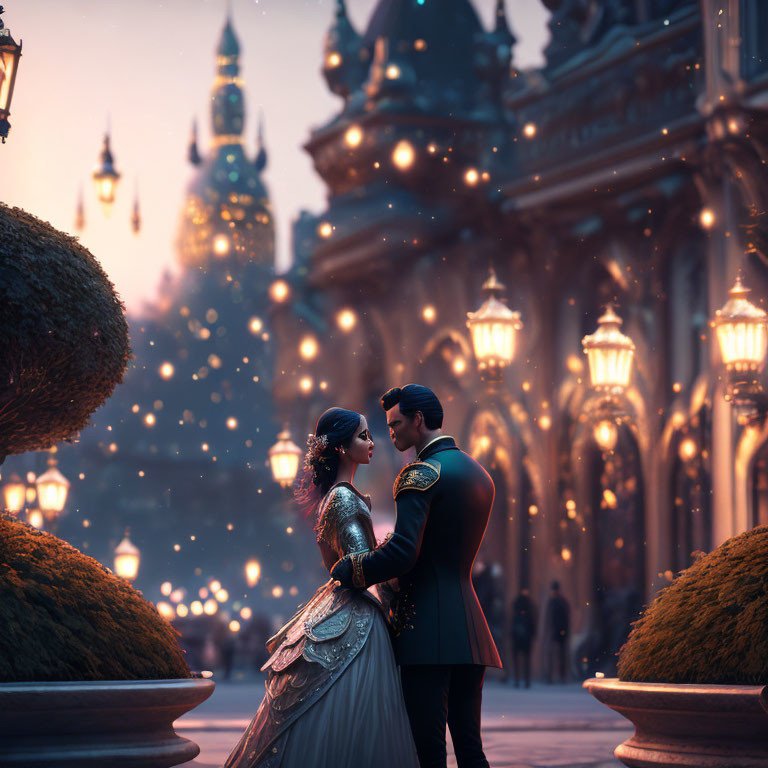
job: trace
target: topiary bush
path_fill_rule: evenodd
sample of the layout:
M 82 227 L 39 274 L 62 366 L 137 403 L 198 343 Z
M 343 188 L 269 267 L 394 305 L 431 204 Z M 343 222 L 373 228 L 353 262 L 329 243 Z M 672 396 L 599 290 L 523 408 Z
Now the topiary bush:
M 178 643 L 178 634 L 136 590 L 99 563 L 58 538 L 4 515 L 0 519 L 0 683 L 25 682 L 189 678 L 191 673 Z
M 732 538 L 682 572 L 659 595 L 636 623 L 619 655 L 618 673 L 621 680 L 639 682 L 734 684 L 768 684 L 768 526 L 764 526 Z
M 105 402 L 121 379 L 130 356 L 128 329 L 123 306 L 111 283 L 95 258 L 78 241 L 23 211 L 0 204 L 0 462 L 6 455 L 48 448 L 57 442 L 72 437 L 88 424 L 90 415 Z

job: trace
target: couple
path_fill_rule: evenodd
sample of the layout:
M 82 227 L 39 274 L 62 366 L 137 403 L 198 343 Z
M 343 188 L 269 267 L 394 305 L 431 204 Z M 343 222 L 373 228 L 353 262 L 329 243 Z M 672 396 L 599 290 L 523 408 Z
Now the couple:
M 389 390 L 381 399 L 392 441 L 400 452 L 415 446 L 418 458 L 403 469 L 393 485 L 397 512 L 395 531 L 378 547 L 374 538 L 369 499 L 352 484 L 357 466 L 371 462 L 374 443 L 364 415 L 336 407 L 324 412 L 308 442 L 302 500 L 315 511 L 318 546 L 332 577 L 268 643 L 266 696 L 224 768 L 427 768 L 446 767 L 446 721 L 450 729 L 459 768 L 487 768 L 480 733 L 482 687 L 485 667 L 502 665 L 471 582 L 472 565 L 483 538 L 494 495 L 493 481 L 480 465 L 456 447 L 454 439 L 441 433 L 443 409 L 436 395 L 426 387 L 412 384 Z M 381 603 L 366 589 L 376 584 Z

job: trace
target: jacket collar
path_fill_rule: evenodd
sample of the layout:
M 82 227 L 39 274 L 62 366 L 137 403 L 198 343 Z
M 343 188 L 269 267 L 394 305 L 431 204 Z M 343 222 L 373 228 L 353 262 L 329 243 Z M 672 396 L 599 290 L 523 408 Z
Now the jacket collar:
M 416 458 L 419 460 L 423 460 L 439 452 L 452 448 L 456 448 L 456 444 L 454 438 L 448 435 L 441 435 L 428 443 L 421 451 Z

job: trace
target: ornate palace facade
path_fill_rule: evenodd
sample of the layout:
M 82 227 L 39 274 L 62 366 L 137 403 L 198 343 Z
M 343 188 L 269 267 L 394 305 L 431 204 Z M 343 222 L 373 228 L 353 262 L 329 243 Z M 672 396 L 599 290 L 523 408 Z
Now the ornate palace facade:
M 547 0 L 552 12 L 545 67 L 531 72 L 514 69 L 514 38 L 500 0 L 494 30 L 485 32 L 468 0 L 380 0 L 363 35 L 352 28 L 341 0 L 326 42 L 323 74 L 343 103 L 337 116 L 310 135 L 306 148 L 328 189 L 327 210 L 298 222 L 295 268 L 284 278 L 291 291 L 274 305 L 273 322 L 280 338 L 275 401 L 296 432 L 302 434 L 324 408 L 335 403 L 367 412 L 380 442 L 379 465 L 365 477 L 381 515 L 392 514 L 388 486 L 401 460 L 390 450 L 377 398 L 389 386 L 415 381 L 434 387 L 447 407 L 446 429 L 491 472 L 498 492 L 482 558 L 503 574 L 504 606 L 526 585 L 541 606 L 553 579 L 559 579 L 573 608 L 572 658 L 582 674 L 612 669 L 614 656 L 642 605 L 699 551 L 768 519 L 768 434 L 761 419 L 739 420 L 723 397 L 721 367 L 709 321 L 725 301 L 738 267 L 759 300 L 768 295 L 766 255 L 761 248 L 762 214 L 768 200 L 765 104 L 768 100 L 768 6 L 758 0 L 634 0 Z M 501 380 L 484 381 L 476 370 L 466 323 L 467 312 L 477 309 L 490 264 L 506 287 L 506 300 L 523 318 L 515 360 Z M 614 303 L 635 346 L 633 377 L 602 436 L 596 429 L 606 419 L 589 379 L 582 344 L 609 302 Z M 300 355 L 301 341 L 310 336 L 320 345 L 318 355 Z

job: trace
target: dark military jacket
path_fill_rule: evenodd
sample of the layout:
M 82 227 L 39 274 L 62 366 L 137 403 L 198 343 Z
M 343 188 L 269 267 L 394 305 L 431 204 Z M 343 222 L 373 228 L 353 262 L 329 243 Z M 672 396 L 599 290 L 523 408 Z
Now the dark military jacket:
M 395 483 L 394 492 L 397 514 L 394 533 L 381 547 L 362 556 L 362 568 L 366 585 L 381 583 L 399 577 L 400 590 L 394 612 L 401 629 L 393 641 L 398 664 L 476 664 L 501 668 L 501 661 L 472 584 L 471 571 L 489 520 L 495 489 L 490 476 L 476 461 L 459 449 L 452 437 L 444 436 L 427 445 L 415 461 L 404 468 Z

